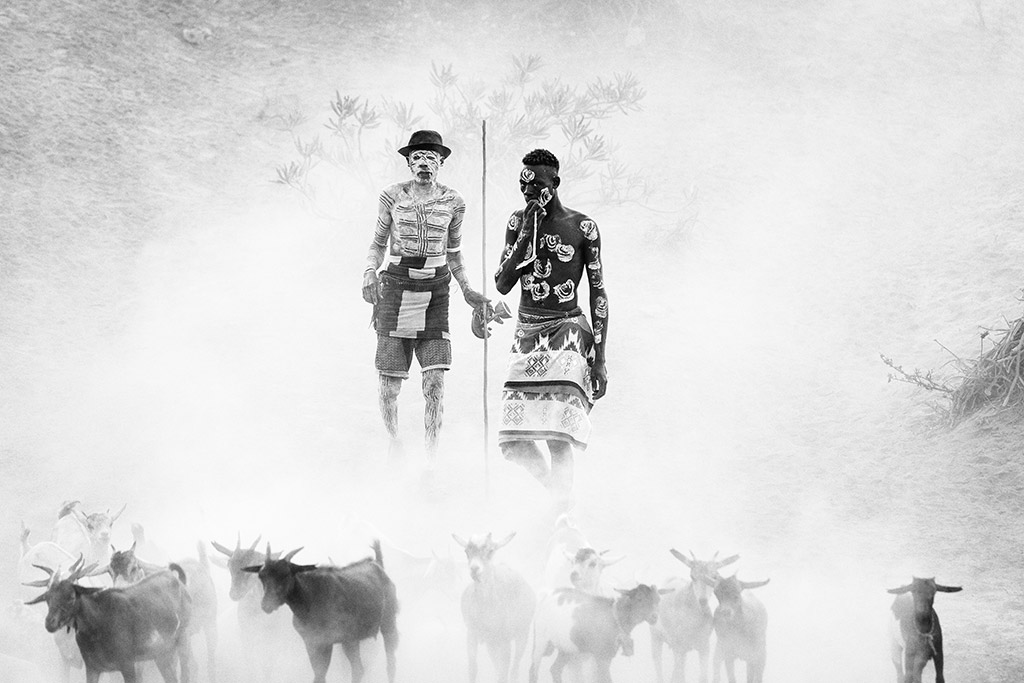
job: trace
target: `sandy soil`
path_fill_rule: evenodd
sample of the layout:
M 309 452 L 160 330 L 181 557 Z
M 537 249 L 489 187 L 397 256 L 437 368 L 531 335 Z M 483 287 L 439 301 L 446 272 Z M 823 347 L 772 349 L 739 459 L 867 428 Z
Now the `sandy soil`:
M 432 60 L 486 81 L 516 54 L 537 53 L 567 83 L 630 69 L 647 91 L 643 110 L 601 123 L 627 163 L 651 172 L 649 207 L 582 204 L 602 225 L 613 322 L 609 351 L 610 393 L 594 410 L 594 444 L 579 460 L 576 517 L 595 545 L 626 554 L 613 580 L 661 580 L 682 571 L 667 549 L 739 553 L 742 579 L 772 578 L 759 592 L 770 613 L 768 681 L 875 681 L 892 676 L 885 641 L 889 588 L 926 575 L 965 590 L 936 600 L 946 634 L 948 681 L 1016 681 L 1024 663 L 1017 644 L 1024 620 L 1021 574 L 1022 416 L 1014 410 L 947 429 L 914 388 L 888 382 L 880 352 L 908 366 L 943 369 L 949 353 L 976 354 L 980 330 L 1020 316 L 1024 151 L 1019 105 L 1024 97 L 1022 15 L 1008 3 L 973 3 L 814 4 L 752 9 L 744 3 L 657 3 L 601 5 L 576 16 L 582 3 L 538 8 L 533 4 L 243 2 L 65 3 L 13 0 L 0 8 L 0 451 L 4 513 L 0 519 L 0 596 L 6 606 L 22 594 L 15 575 L 21 522 L 44 540 L 62 500 L 80 499 L 89 511 L 128 506 L 112 542 L 128 545 L 128 522 L 139 522 L 172 557 L 193 553 L 195 541 L 265 538 L 311 562 L 359 553 L 361 519 L 412 552 L 459 558 L 450 533 L 518 531 L 504 559 L 537 578 L 555 511 L 527 477 L 499 460 L 493 434 L 508 328 L 498 328 L 488 347 L 490 440 L 482 433 L 481 344 L 470 335 L 468 309 L 452 311 L 456 365 L 448 376 L 443 460 L 434 474 L 421 469 L 418 382 L 410 381 L 400 400 L 408 462 L 388 464 L 376 406 L 372 334 L 358 289 L 376 196 L 361 186 L 338 184 L 347 214 L 320 220 L 275 179 L 275 167 L 295 157 L 293 136 L 320 132 L 334 92 L 424 100 Z M 435 594 L 405 597 L 400 678 L 418 681 L 464 680 L 465 656 L 453 585 Z M 52 643 L 11 606 L 0 621 L 0 653 L 33 660 L 50 680 Z M 481 267 L 479 229 L 467 235 L 466 254 L 475 280 L 488 277 L 514 188 L 514 177 L 489 185 L 487 266 Z M 222 681 L 248 680 L 222 573 Z M 470 200 L 470 224 L 480 225 L 478 167 L 467 159 L 445 170 Z M 654 680 L 642 626 L 636 656 L 614 662 L 616 680 Z M 289 642 L 278 663 L 291 679 L 308 675 L 304 658 Z M 381 655 L 370 646 L 370 680 L 384 680 Z M 330 680 L 348 680 L 343 658 L 336 657 Z

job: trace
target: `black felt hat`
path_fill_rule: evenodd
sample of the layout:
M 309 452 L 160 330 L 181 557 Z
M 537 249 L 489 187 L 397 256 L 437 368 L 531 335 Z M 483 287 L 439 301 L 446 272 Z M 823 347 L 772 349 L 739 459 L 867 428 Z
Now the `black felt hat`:
M 412 151 L 419 150 L 430 150 L 438 152 L 443 158 L 447 158 L 451 153 L 451 149 L 444 145 L 442 141 L 442 137 L 438 132 L 431 130 L 421 130 L 412 133 L 408 144 L 398 150 L 398 153 L 404 156 L 408 156 Z

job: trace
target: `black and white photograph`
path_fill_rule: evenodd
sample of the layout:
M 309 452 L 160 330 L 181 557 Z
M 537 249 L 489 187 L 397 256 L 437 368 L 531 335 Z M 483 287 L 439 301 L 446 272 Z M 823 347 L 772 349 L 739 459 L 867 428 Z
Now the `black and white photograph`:
M 876 683 L 1018 683 L 1024 667 L 1024 4 L 1001 0 L 0 0 L 0 683 Z

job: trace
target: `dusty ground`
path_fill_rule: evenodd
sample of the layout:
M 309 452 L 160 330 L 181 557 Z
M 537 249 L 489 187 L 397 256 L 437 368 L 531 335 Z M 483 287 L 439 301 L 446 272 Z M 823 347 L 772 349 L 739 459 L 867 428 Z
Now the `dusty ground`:
M 374 195 L 338 186 L 354 208 L 340 220 L 318 220 L 285 187 L 273 183 L 276 166 L 295 156 L 288 115 L 304 114 L 303 135 L 318 129 L 335 92 L 416 99 L 435 60 L 484 78 L 512 55 L 534 52 L 568 82 L 630 69 L 648 90 L 643 110 L 605 123 L 626 161 L 656 177 L 652 208 L 585 206 L 602 224 L 613 315 L 610 394 L 594 409 L 595 443 L 579 461 L 577 518 L 596 544 L 627 554 L 617 578 L 677 573 L 669 548 L 741 553 L 740 577 L 773 579 L 760 593 L 771 614 L 767 681 L 875 681 L 891 675 L 884 641 L 888 588 L 922 574 L 965 589 L 941 598 L 949 681 L 1016 681 L 1024 663 L 1017 644 L 1024 622 L 1021 582 L 1022 426 L 1015 411 L 947 430 L 912 388 L 888 383 L 879 352 L 912 366 L 940 368 L 949 357 L 934 340 L 965 356 L 977 352 L 980 329 L 1020 315 L 1024 150 L 1019 104 L 1024 97 L 1022 17 L 1010 4 L 982 3 L 984 26 L 973 3 L 878 5 L 796 3 L 759 11 L 736 3 L 682 3 L 653 18 L 608 3 L 572 21 L 579 5 L 500 4 L 260 2 L 59 3 L 12 0 L 0 9 L 0 456 L 3 466 L 0 572 L 5 605 L 18 594 L 14 572 L 21 519 L 43 539 L 61 500 L 80 498 L 90 510 L 121 506 L 173 555 L 191 553 L 195 539 L 263 536 L 282 546 L 306 545 L 308 562 L 351 552 L 342 539 L 353 518 L 366 518 L 410 550 L 451 552 L 450 532 L 518 530 L 507 559 L 532 573 L 552 518 L 547 503 L 525 478 L 482 450 L 479 344 L 453 313 L 457 364 L 448 377 L 445 463 L 431 479 L 417 469 L 419 430 L 415 381 L 402 394 L 403 429 L 412 451 L 408 468 L 385 465 L 370 360 L 373 343 L 358 290 Z M 459 680 L 465 667 L 460 624 L 430 620 L 422 603 L 406 610 L 400 674 L 405 681 Z M 25 629 L 5 612 L 0 653 L 46 652 L 39 627 Z M 230 605 L 225 598 L 223 668 L 227 681 L 242 679 Z M 500 328 L 489 348 L 491 427 L 508 334 Z M 615 664 L 618 680 L 653 679 L 645 646 Z M 509 207 L 492 200 L 486 220 L 494 245 Z M 466 248 L 472 272 L 480 272 L 479 237 L 471 234 Z M 680 235 L 671 229 L 696 210 L 700 220 Z M 477 189 L 463 182 L 473 218 Z M 700 201 L 683 207 L 692 187 Z

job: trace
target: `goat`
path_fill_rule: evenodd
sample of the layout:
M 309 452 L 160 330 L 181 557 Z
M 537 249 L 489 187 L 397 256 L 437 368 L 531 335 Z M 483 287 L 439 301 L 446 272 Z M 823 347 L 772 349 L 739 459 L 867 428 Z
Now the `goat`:
M 282 644 L 290 639 L 297 640 L 295 631 L 291 626 L 287 613 L 283 611 L 266 615 L 261 608 L 264 592 L 262 584 L 254 574 L 243 571 L 246 566 L 262 565 L 266 559 L 266 555 L 256 549 L 260 536 L 248 547 L 242 547 L 239 533 L 234 550 L 230 550 L 225 546 L 213 540 L 212 547 L 227 557 L 226 566 L 230 576 L 229 598 L 237 604 L 237 617 L 241 644 L 244 650 L 244 661 L 249 670 L 249 679 L 254 681 L 259 673 L 265 681 L 276 680 L 275 669 L 279 662 L 275 652 L 279 651 Z
M 453 533 L 453 539 L 465 549 L 471 580 L 470 584 L 464 589 L 461 600 L 461 609 L 467 632 L 468 671 L 470 683 L 476 683 L 478 671 L 477 657 L 480 643 L 486 644 L 500 683 L 506 683 L 517 675 L 519 663 L 524 655 L 536 604 L 536 596 L 528 582 L 515 570 L 493 561 L 495 552 L 509 543 L 516 536 L 513 532 L 499 542 L 493 542 L 490 532 L 486 536 L 474 535 L 467 540 Z
M 934 579 L 913 577 L 911 584 L 886 591 L 897 596 L 891 608 L 898 628 L 894 634 L 892 656 L 897 675 L 897 683 L 921 683 L 923 670 L 929 659 L 934 661 L 936 683 L 944 683 L 943 667 L 944 663 L 941 626 L 933 603 L 936 592 L 959 592 L 963 588 L 959 586 L 945 586 L 936 583 Z
M 18 581 L 24 586 L 39 586 L 47 584 L 54 571 L 72 566 L 77 559 L 53 541 L 44 541 L 34 544 L 29 543 L 30 531 L 22 522 L 21 541 L 22 554 L 18 566 Z M 66 630 L 58 630 L 53 636 L 62 672 L 62 680 L 69 681 L 71 668 L 81 669 L 85 666 L 72 634 Z M 35 591 L 22 593 L 23 600 L 29 600 L 35 595 Z M 89 584 L 100 585 L 100 580 L 90 578 L 96 574 L 90 574 Z M 86 581 L 86 577 L 81 577 L 82 582 Z
M 113 524 L 124 511 L 126 504 L 112 517 L 110 511 L 87 514 L 81 511 L 79 501 L 70 501 L 63 504 L 51 535 L 50 539 L 74 557 L 82 555 L 87 563 L 97 563 L 102 566 L 109 561 L 110 539 Z
M 353 683 L 360 683 L 364 673 L 359 650 L 360 641 L 376 637 L 379 632 L 383 636 L 388 680 L 394 683 L 398 634 L 396 619 L 398 608 L 395 586 L 385 571 L 379 542 L 374 542 L 374 559 L 367 558 L 341 567 L 292 564 L 291 560 L 302 548 L 291 551 L 279 559 L 275 559 L 268 544 L 264 564 L 245 567 L 243 571 L 257 574 L 264 589 L 262 608 L 268 614 L 287 603 L 293 614 L 293 626 L 305 643 L 314 675 L 314 683 L 325 683 L 334 643 L 340 643 L 350 663 Z
M 720 579 L 719 570 L 739 559 L 737 554 L 718 561 L 718 552 L 708 561 L 698 560 L 691 550 L 689 558 L 672 548 L 671 554 L 690 569 L 689 581 L 677 587 L 660 602 L 658 622 L 651 626 L 651 636 L 652 656 L 658 683 L 663 681 L 662 655 L 663 645 L 667 644 L 675 656 L 671 683 L 683 683 L 685 679 L 685 666 L 688 653 L 695 650 L 699 658 L 699 680 L 704 683 L 708 680 L 708 657 L 710 649 L 710 639 L 713 628 L 713 613 L 709 603 L 713 585 Z
M 202 544 L 198 544 L 199 559 L 185 558 L 174 563 L 184 571 L 186 587 L 192 602 L 192 615 L 189 632 L 192 636 L 202 631 L 205 637 L 208 675 L 211 683 L 216 683 L 217 615 L 217 596 L 205 549 Z M 115 585 L 133 584 L 168 567 L 143 561 L 135 555 L 136 542 L 129 549 L 121 551 L 113 550 L 107 569 Z
M 714 652 L 712 682 L 717 683 L 723 663 L 729 683 L 735 683 L 734 663 L 737 658 L 746 662 L 746 683 L 762 683 L 766 657 L 766 641 L 767 611 L 759 599 L 745 591 L 766 585 L 770 580 L 751 582 L 741 581 L 734 575 L 727 578 L 721 578 L 714 581 L 714 593 L 718 603 L 713 618 L 716 643 Z
M 89 574 L 96 566 L 83 566 L 83 558 L 71 566 L 68 578 L 61 578 L 60 570 L 53 571 L 48 581 L 33 582 L 37 586 L 46 586 L 46 592 L 25 604 L 47 602 L 48 611 L 44 624 L 47 631 L 53 633 L 62 628 L 73 629 L 85 666 L 87 683 L 97 683 L 102 672 L 120 671 L 126 683 L 137 683 L 136 662 L 154 659 L 165 683 L 175 683 L 179 680 L 175 667 L 175 658 L 180 665 L 181 681 L 187 683 L 190 679 L 191 654 L 187 632 L 191 615 L 191 602 L 184 583 L 185 576 L 180 567 L 172 566 L 173 570 L 160 572 L 124 588 L 101 588 L 76 585 L 78 579 Z
M 610 663 L 620 649 L 627 657 L 633 654 L 632 630 L 641 622 L 656 623 L 660 595 L 670 590 L 658 590 L 654 585 L 641 584 L 630 590 L 616 589 L 619 597 L 613 598 L 594 595 L 577 589 L 563 588 L 545 596 L 539 604 L 534 622 L 534 641 L 529 676 L 530 683 L 537 683 L 540 662 L 542 658 L 558 651 L 550 670 L 554 683 L 561 683 L 563 670 L 570 662 L 583 656 L 592 656 L 596 663 L 595 680 L 601 683 L 611 683 Z

